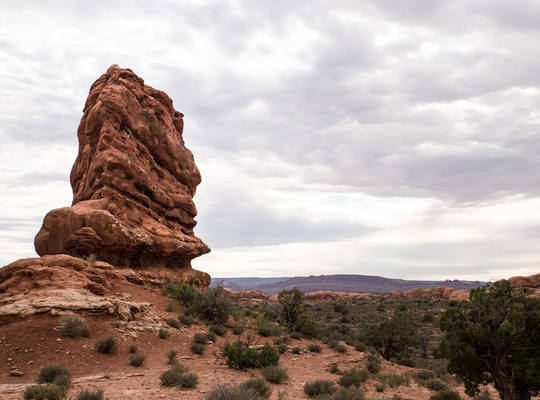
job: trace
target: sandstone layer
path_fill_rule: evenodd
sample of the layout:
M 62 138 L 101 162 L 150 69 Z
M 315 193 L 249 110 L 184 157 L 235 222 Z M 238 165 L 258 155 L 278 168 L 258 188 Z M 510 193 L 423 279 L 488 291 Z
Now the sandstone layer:
M 47 214 L 35 239 L 35 248 L 39 255 L 67 254 L 78 257 L 95 255 L 96 259 L 120 267 L 140 268 L 163 267 L 190 270 L 192 259 L 210 251 L 209 247 L 194 235 L 196 209 L 193 199 L 201 177 L 191 152 L 185 147 L 183 139 L 183 114 L 175 110 L 169 95 L 144 84 L 143 80 L 130 70 L 114 65 L 92 85 L 78 130 L 79 151 L 71 172 L 71 184 L 73 191 L 72 206 L 53 210 Z

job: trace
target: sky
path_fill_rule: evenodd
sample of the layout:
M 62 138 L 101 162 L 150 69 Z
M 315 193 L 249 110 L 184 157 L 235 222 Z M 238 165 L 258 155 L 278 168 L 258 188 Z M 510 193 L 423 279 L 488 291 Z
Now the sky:
M 362 274 L 396 278 L 489 280 L 540 273 L 540 2 L 533 0 L 405 0 L 267 1 L 255 0 L 197 1 L 162 0 L 144 1 L 6 0 L 0 6 L 0 266 L 24 257 L 35 257 L 33 241 L 47 211 L 72 204 L 69 172 L 77 154 L 76 132 L 90 85 L 113 64 L 132 69 L 150 86 L 165 91 L 185 117 L 184 138 L 204 178 L 194 199 L 198 209 L 196 233 L 213 251 L 193 261 L 193 266 L 215 277 Z

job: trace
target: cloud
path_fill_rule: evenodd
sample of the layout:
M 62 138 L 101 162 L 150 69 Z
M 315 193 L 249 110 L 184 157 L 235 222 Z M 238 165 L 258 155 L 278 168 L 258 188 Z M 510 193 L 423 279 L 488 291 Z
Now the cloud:
M 199 1 L 176 2 L 167 0 L 76 4 L 63 0 L 3 4 L 0 15 L 0 141 L 0 253 L 2 258 L 23 256 L 47 211 L 70 203 L 69 172 L 77 151 L 76 131 L 90 84 L 113 63 L 134 69 L 148 84 L 169 94 L 178 110 L 185 114 L 185 139 L 204 177 L 195 200 L 199 210 L 197 233 L 215 249 L 197 262 L 212 273 L 260 271 L 268 275 L 289 275 L 294 271 L 378 272 L 403 277 L 466 275 L 472 270 L 485 277 L 502 275 L 512 269 L 533 272 L 538 248 L 525 234 L 536 229 L 538 192 L 540 100 L 538 2 L 522 1 L 518 6 L 499 0 L 436 2 L 425 0 L 342 2 L 329 6 L 327 2 Z M 497 238 L 493 238 L 493 221 L 500 221 L 501 205 L 513 217 L 497 226 Z

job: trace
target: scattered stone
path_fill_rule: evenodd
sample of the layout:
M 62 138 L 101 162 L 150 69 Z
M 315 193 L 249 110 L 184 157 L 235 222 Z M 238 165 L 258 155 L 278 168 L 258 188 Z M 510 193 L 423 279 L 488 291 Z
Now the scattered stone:
M 24 374 L 22 371 L 18 370 L 13 370 L 11 371 L 10 372 L 10 376 L 16 377 L 20 377 L 25 375 Z

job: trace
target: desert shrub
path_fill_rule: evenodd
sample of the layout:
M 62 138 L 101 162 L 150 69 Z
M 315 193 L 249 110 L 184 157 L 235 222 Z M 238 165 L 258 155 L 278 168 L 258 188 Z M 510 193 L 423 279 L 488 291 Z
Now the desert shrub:
M 348 350 L 347 346 L 341 343 L 340 343 L 333 349 L 336 351 L 340 353 L 346 353 Z
M 133 343 L 129 345 L 128 352 L 132 354 L 137 352 L 138 350 L 137 344 Z
M 474 397 L 474 400 L 491 400 L 491 396 L 488 391 L 484 391 L 478 394 Z
M 71 377 L 70 373 L 68 369 L 62 366 L 55 364 L 50 364 L 40 369 L 36 381 L 41 384 L 48 383 L 64 387 L 69 387 L 71 383 Z
M 274 338 L 273 342 L 275 345 L 286 344 L 290 343 L 291 339 L 290 336 L 279 336 L 281 337 Z
M 342 387 L 335 392 L 327 396 L 322 396 L 326 400 L 364 400 L 365 398 L 363 393 L 360 388 L 356 387 L 350 387 L 346 388 Z
M 158 332 L 158 336 L 160 339 L 164 339 L 164 340 L 169 338 L 170 334 L 168 330 L 164 328 L 160 328 Z
M 256 321 L 257 331 L 261 336 L 266 337 L 276 336 L 280 334 L 281 330 L 273 322 L 269 320 L 263 315 L 259 315 Z
M 167 354 L 167 359 L 168 359 L 167 363 L 171 365 L 177 364 L 178 363 L 177 356 L 177 352 L 171 349 L 170 349 Z
M 250 340 L 244 341 L 238 340 L 232 343 L 227 343 L 222 347 L 221 352 L 222 357 L 224 358 L 229 368 L 244 370 L 250 368 L 260 368 L 272 365 L 277 365 L 279 358 L 279 353 L 273 345 L 265 344 L 261 349 L 257 349 L 250 347 Z
M 320 338 L 321 334 L 321 329 L 314 320 L 306 316 L 302 316 L 295 325 L 295 330 L 303 336 L 307 338 L 314 339 Z M 291 334 L 291 338 L 292 336 L 294 334 Z
M 191 389 L 196 387 L 198 383 L 198 377 L 196 374 L 192 373 L 184 373 L 180 375 L 180 376 L 178 384 L 179 387 L 185 389 Z
M 290 334 L 290 338 L 296 340 L 300 340 L 302 338 L 302 334 L 299 332 L 291 332 Z
M 287 371 L 283 367 L 275 366 L 267 366 L 260 371 L 267 381 L 274 384 L 278 384 L 282 383 L 288 379 L 288 375 Z
M 304 386 L 304 391 L 307 396 L 311 398 L 318 397 L 316 396 L 326 395 L 334 393 L 337 389 L 335 383 L 329 380 L 314 380 L 316 381 L 307 382 Z
M 370 326 L 366 331 L 364 337 L 366 344 L 373 346 L 376 350 L 384 359 L 389 360 L 395 357 L 403 357 L 417 341 L 417 330 L 415 322 L 411 315 L 403 312 L 396 312 L 388 319 L 378 324 Z
M 239 386 L 223 385 L 219 385 L 214 387 L 207 396 L 205 400 L 256 400 L 257 397 L 254 392 L 250 389 L 244 388 Z
M 116 337 L 114 336 L 110 335 L 96 341 L 95 344 L 95 349 L 99 352 L 105 354 L 112 354 L 117 350 L 118 346 L 118 341 Z
M 162 290 L 164 294 L 169 296 L 177 300 L 182 303 L 186 307 L 190 307 L 193 303 L 199 291 L 193 286 L 186 283 L 179 285 L 169 283 L 164 286 Z
M 26 400 L 61 400 L 66 398 L 67 392 L 67 388 L 65 387 L 52 384 L 46 385 L 32 385 L 27 387 L 23 393 L 23 398 Z
M 321 351 L 321 347 L 319 344 L 315 343 L 309 343 L 307 347 L 308 351 L 311 352 L 316 353 L 320 353 Z
M 280 317 L 283 323 L 290 328 L 294 326 L 299 319 L 304 309 L 304 298 L 305 294 L 296 287 L 291 290 L 285 290 L 281 291 L 278 295 L 278 301 L 280 304 L 280 309 L 279 311 Z
M 245 330 L 245 326 L 242 324 L 234 324 L 231 329 L 234 334 L 237 335 L 241 335 Z
M 82 337 L 89 337 L 90 333 L 89 327 L 85 319 L 81 316 L 75 314 L 72 314 L 64 316 L 60 319 L 59 330 L 61 335 L 73 338 Z
M 343 374 L 338 381 L 339 385 L 343 387 L 349 387 L 353 386 L 358 387 L 369 378 L 369 373 L 365 370 L 356 368 L 352 368 Z
M 414 377 L 418 380 L 426 380 L 433 379 L 437 377 L 437 375 L 434 371 L 428 370 L 421 370 L 414 373 Z
M 193 341 L 190 346 L 190 348 L 191 352 L 195 354 L 202 355 L 204 354 L 206 349 L 206 345 L 204 344 Z
M 209 323 L 216 324 L 225 324 L 227 321 L 231 313 L 231 307 L 228 300 L 224 297 L 223 287 L 217 287 L 215 288 L 208 288 L 202 291 L 197 291 L 197 295 L 194 297 L 192 305 L 189 308 L 190 313 L 204 320 Z
M 250 379 L 244 382 L 240 386 L 241 388 L 254 393 L 258 398 L 267 399 L 270 397 L 272 390 L 271 388 L 265 380 L 258 378 Z
M 430 396 L 429 400 L 460 400 L 461 398 L 459 394 L 457 392 L 449 390 L 442 390 L 431 396 Z
M 297 355 L 301 353 L 301 348 L 296 346 L 292 348 L 291 351 L 293 354 Z
M 178 319 L 180 323 L 186 326 L 191 326 L 195 321 L 193 317 L 190 315 L 184 314 L 180 316 L 179 315 Z
M 339 374 L 341 372 L 337 364 L 333 363 L 334 364 L 331 364 L 329 368 L 329 372 L 335 374 Z
M 407 305 L 405 304 L 399 304 L 398 309 L 399 311 L 403 312 L 407 311 Z
M 180 329 L 181 325 L 179 319 L 175 318 L 165 318 L 164 321 L 166 324 L 175 329 Z
M 227 333 L 228 330 L 227 327 L 226 327 L 222 325 L 213 325 L 209 327 L 209 332 L 211 332 L 218 336 L 222 337 L 223 336 Z
M 425 323 L 430 323 L 434 321 L 434 316 L 431 314 L 427 313 L 423 315 L 422 322 Z
M 141 366 L 144 362 L 145 360 L 145 356 L 139 353 L 134 353 L 130 355 L 129 364 L 132 366 L 137 367 Z
M 392 388 L 395 388 L 404 385 L 409 385 L 410 381 L 408 376 L 406 375 L 392 374 L 382 374 L 377 377 L 379 381 Z
M 369 354 L 367 358 L 367 362 L 366 364 L 367 370 L 369 373 L 376 374 L 380 372 L 381 368 L 381 361 L 375 355 L 371 354 Z
M 354 349 L 357 351 L 361 352 L 365 352 L 367 348 L 365 344 L 361 341 L 356 341 L 353 345 Z
M 386 390 L 386 385 L 384 383 L 380 383 L 380 382 L 376 384 L 375 388 L 377 392 L 384 392 L 385 388 Z
M 84 389 L 79 392 L 75 398 L 75 400 L 103 400 L 104 396 L 104 391 L 101 389 L 94 391 Z
M 395 362 L 400 365 L 410 367 L 415 367 L 416 365 L 415 361 L 412 358 L 408 357 L 401 357 Z
M 439 391 L 448 389 L 447 385 L 439 379 L 435 378 L 431 378 L 433 379 L 424 380 L 420 380 L 419 383 L 423 386 L 431 390 Z
M 337 313 L 342 313 L 340 314 L 345 315 L 349 314 L 349 311 L 346 304 L 344 303 L 334 303 L 333 306 L 334 311 Z
M 215 341 L 216 337 L 214 333 L 210 332 L 202 333 L 198 332 L 200 333 L 196 333 L 193 337 L 192 342 L 206 345 L 210 341 Z
M 179 363 L 171 368 L 161 373 L 160 377 L 161 385 L 169 387 L 175 386 L 179 386 L 181 382 L 181 376 L 188 370 L 185 366 Z
M 381 312 L 385 311 L 385 307 L 386 308 L 384 304 L 379 304 L 376 309 L 377 311 Z
M 278 352 L 281 354 L 283 354 L 287 352 L 288 348 L 287 344 L 283 343 L 280 343 L 277 347 Z

